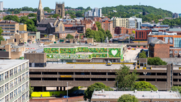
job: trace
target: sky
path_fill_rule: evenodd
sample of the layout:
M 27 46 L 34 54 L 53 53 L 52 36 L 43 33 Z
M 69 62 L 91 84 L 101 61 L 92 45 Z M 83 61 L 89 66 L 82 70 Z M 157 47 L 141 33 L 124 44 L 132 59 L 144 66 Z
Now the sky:
M 55 9 L 55 3 L 60 1 L 65 3 L 65 7 L 69 6 L 70 7 L 76 8 L 77 7 L 83 7 L 85 8 L 89 6 L 92 8 L 96 7 L 100 8 L 102 7 L 106 7 L 122 5 L 139 5 L 140 2 L 142 6 L 143 5 L 147 5 L 152 6 L 157 8 L 161 8 L 165 10 L 168 10 L 174 13 L 181 13 L 181 8 L 180 3 L 181 5 L 181 0 L 41 0 L 42 2 L 43 7 L 50 7 L 51 9 Z M 39 8 L 38 7 L 39 0 L 0 0 L 3 1 L 4 8 L 20 8 L 26 6 L 35 8 Z

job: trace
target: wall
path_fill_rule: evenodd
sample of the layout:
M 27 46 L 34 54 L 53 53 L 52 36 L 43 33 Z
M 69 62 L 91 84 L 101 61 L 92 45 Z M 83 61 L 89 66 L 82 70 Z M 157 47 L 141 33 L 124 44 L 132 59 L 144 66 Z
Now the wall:
M 20 24 L 19 27 L 19 31 L 27 31 L 27 25 L 25 24 Z
M 148 36 L 148 34 L 152 31 L 150 30 L 136 30 L 135 34 L 136 32 L 135 36 L 135 40 L 147 40 Z

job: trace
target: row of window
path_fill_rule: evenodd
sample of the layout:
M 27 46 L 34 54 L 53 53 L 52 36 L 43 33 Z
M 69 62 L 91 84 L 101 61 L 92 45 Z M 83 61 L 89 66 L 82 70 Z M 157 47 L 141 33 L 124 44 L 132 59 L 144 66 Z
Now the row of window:
M 176 54 L 178 54 L 178 52 L 179 52 L 180 55 L 181 53 L 181 51 L 176 51 L 174 51 L 175 55 Z M 174 52 L 171 50 L 170 51 L 170 55 L 171 54 Z
M 12 81 L 8 83 L 7 83 L 4 85 L 0 87 L 0 94 L 2 94 L 2 93 L 7 91 L 7 90 L 11 89 L 19 83 L 20 83 L 26 79 L 30 78 L 29 77 L 29 73 L 27 71 L 24 75 L 23 73 L 22 76 L 17 77 L 19 78 L 16 78 Z M 28 81 L 26 84 L 27 88 L 28 86 Z
M 0 102 L 9 102 L 10 101 L 19 94 L 16 89 L 15 91 L 10 93 L 10 94 L 5 96 L 5 98 L 0 99 Z M 23 102 L 27 99 L 29 99 L 29 91 L 28 91 L 25 93 L 15 101 L 13 102 Z
M 27 63 L 25 63 L 21 65 L 10 70 L 5 72 L 6 73 L 1 73 L 0 76 L 0 81 L 2 81 L 20 72 L 23 70 L 25 70 L 25 68 L 28 68 L 29 64 Z

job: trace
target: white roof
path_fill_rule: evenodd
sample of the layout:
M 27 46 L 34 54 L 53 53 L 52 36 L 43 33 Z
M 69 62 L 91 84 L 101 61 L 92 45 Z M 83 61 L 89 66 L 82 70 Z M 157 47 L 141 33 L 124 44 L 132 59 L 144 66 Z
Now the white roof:
M 28 61 L 29 60 L 0 60 L 0 72 L 2 72 L 9 69 L 13 67 L 15 67 Z
M 103 91 L 105 92 L 99 91 L 94 91 L 92 98 L 93 99 L 117 99 L 123 95 L 126 94 L 134 95 L 136 98 L 141 99 L 145 99 L 149 98 L 156 99 L 181 99 L 180 94 L 178 92 L 162 91 L 157 91 L 159 92 L 153 91 L 154 92 L 148 91 L 137 91 L 136 93 L 133 91 Z

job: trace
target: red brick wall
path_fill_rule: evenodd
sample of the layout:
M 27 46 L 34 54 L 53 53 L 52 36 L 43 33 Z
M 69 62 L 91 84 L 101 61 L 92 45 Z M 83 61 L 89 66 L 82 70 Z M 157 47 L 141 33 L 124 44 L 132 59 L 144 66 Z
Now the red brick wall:
M 167 58 L 169 58 L 169 48 L 170 50 L 169 44 L 155 44 L 154 49 L 154 56 L 153 57 Z
M 152 31 L 150 30 L 136 30 L 135 39 L 136 40 L 147 40 L 148 36 L 148 34 Z

